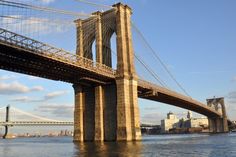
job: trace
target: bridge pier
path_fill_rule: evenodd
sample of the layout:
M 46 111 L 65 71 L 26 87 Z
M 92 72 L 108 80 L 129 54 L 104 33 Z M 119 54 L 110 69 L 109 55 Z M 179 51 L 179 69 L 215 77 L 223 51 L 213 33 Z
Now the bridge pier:
M 224 133 L 228 132 L 227 119 L 223 118 L 208 118 L 209 126 L 209 132 L 214 133 Z
M 104 109 L 104 90 L 102 86 L 101 85 L 96 87 L 95 88 L 95 141 L 103 141 L 104 139 L 104 120 L 103 122 L 104 113 L 103 115 Z
M 227 116 L 226 113 L 224 101 L 224 98 L 215 98 L 211 99 L 207 99 L 207 106 L 208 106 L 215 109 L 217 111 L 222 113 L 222 116 L 220 117 L 208 117 L 209 127 L 209 132 L 214 133 L 225 133 L 229 131 L 228 126 Z
M 85 94 L 83 93 L 82 86 L 80 85 L 73 85 L 74 89 L 74 95 L 75 93 L 74 101 L 75 99 L 74 114 L 74 141 L 84 141 L 84 112 L 85 98 Z
M 6 109 L 6 122 L 9 122 L 9 116 L 10 106 L 7 106 Z M 3 136 L 3 139 L 7 138 L 8 130 L 9 126 L 7 124 L 5 127 L 5 132 Z

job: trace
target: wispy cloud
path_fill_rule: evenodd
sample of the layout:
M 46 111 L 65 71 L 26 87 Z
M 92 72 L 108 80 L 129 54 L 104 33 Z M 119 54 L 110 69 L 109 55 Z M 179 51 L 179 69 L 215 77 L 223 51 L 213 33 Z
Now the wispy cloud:
M 31 88 L 31 91 L 43 91 L 45 89 L 41 86 L 35 86 Z
M 57 97 L 62 96 L 68 93 L 69 92 L 65 90 L 63 91 L 56 91 L 46 94 L 43 98 L 39 99 L 36 99 L 31 97 L 31 98 L 27 96 L 15 97 L 11 99 L 11 101 L 20 102 L 24 102 L 22 103 L 29 102 L 45 102 L 51 99 L 53 99 Z M 40 91 L 44 89 L 40 86 L 36 86 L 30 89 L 32 91 Z
M 19 94 L 31 92 L 35 91 L 39 91 L 43 90 L 43 87 L 39 86 L 35 86 L 31 88 L 30 88 L 27 86 L 18 82 L 19 81 L 13 81 L 15 82 L 8 83 L 0 82 L 0 94 L 4 95 L 8 95 Z
M 15 94 L 26 93 L 30 91 L 30 87 L 29 89 L 28 87 L 24 85 L 19 83 L 19 82 L 16 81 L 12 83 L 0 83 L 0 94 L 6 94 L 4 95 L 11 94 Z
M 40 77 L 32 76 L 28 76 L 26 77 L 30 80 L 37 80 L 42 79 Z
M 44 100 L 47 100 L 52 99 L 66 94 L 69 92 L 66 90 L 62 90 L 64 91 L 57 91 L 46 94 L 44 98 L 46 99 Z
M 11 101 L 20 102 L 28 102 L 32 100 L 27 96 L 23 96 L 21 97 L 15 97 L 11 99 Z
M 0 24 L 4 27 L 5 24 L 7 24 L 7 29 L 15 32 L 19 32 L 17 31 L 23 32 L 29 34 L 35 33 L 39 33 L 43 35 L 47 35 L 51 33 L 62 33 L 72 28 L 72 22 L 64 22 L 53 19 L 44 18 L 38 17 L 25 17 L 21 15 L 9 15 L 0 19 Z
M 141 123 L 144 124 L 160 124 L 161 119 L 165 119 L 163 118 L 166 116 L 161 114 L 157 112 L 155 113 L 148 113 L 142 116 L 141 117 Z
M 0 81 L 10 80 L 16 78 L 16 76 L 14 75 L 3 75 L 1 76 L 0 77 Z
M 160 109 L 158 106 L 156 107 L 146 107 L 143 109 L 148 110 L 156 110 Z
M 73 112 L 74 108 L 73 105 L 66 104 L 62 105 L 58 104 L 43 104 L 45 105 L 41 105 L 36 108 L 35 111 L 43 113 L 48 113 L 54 115 L 58 117 L 73 117 Z

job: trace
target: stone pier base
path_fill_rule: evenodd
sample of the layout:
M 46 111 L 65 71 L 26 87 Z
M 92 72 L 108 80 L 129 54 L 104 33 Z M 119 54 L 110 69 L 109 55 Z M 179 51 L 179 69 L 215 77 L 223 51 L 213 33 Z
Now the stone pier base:
M 208 119 L 209 123 L 209 132 L 212 133 L 225 133 L 229 131 L 228 128 L 228 123 L 226 118 L 210 118 Z
M 137 83 L 133 82 L 134 87 L 130 84 L 129 80 L 123 80 L 121 81 L 117 81 L 117 84 L 104 85 L 94 86 L 88 87 L 80 85 L 74 85 L 75 97 L 74 124 L 74 141 L 84 142 L 85 141 L 126 141 L 137 140 L 141 139 L 140 123 L 139 118 L 139 110 L 136 96 L 131 97 L 134 93 L 138 93 L 135 90 Z

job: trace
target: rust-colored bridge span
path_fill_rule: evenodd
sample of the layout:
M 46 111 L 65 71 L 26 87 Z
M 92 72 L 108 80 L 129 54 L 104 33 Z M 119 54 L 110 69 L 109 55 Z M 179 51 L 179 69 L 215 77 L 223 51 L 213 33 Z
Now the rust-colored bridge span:
M 112 9 L 102 13 L 98 12 L 93 13 L 94 16 L 84 20 L 79 19 L 75 21 L 77 29 L 77 50 L 76 54 L 71 54 L 65 51 L 3 29 L 0 29 L 0 68 L 7 70 L 64 82 L 72 83 L 74 88 L 75 94 L 74 129 L 74 141 L 101 141 L 105 140 L 109 141 L 116 140 L 139 140 L 141 137 L 139 113 L 137 97 L 165 103 L 194 111 L 207 116 L 209 119 L 209 127 L 212 132 L 228 132 L 226 115 L 223 100 L 221 99 L 217 100 L 222 106 L 222 114 L 211 107 L 216 104 L 215 100 L 208 100 L 208 106 L 183 95 L 170 90 L 142 80 L 139 80 L 135 71 L 130 19 L 132 12 L 131 8 L 118 2 Z M 111 61 L 110 38 L 116 32 L 117 50 L 117 70 L 111 69 Z M 96 62 L 92 61 L 92 42 L 96 40 Z

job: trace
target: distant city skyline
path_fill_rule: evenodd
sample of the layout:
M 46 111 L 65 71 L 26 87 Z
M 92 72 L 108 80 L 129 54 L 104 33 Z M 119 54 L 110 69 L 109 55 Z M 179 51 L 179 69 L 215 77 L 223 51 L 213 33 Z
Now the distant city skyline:
M 235 19 L 236 13 L 235 7 L 236 1 L 231 0 L 227 1 L 215 0 L 203 1 L 205 0 L 193 1 L 180 0 L 178 1 L 163 1 L 159 0 L 155 1 L 142 0 L 138 1 L 127 1 L 121 1 L 127 3 L 133 10 L 133 14 L 132 19 L 142 32 L 152 47 L 166 63 L 170 70 L 193 98 L 206 104 L 206 99 L 214 96 L 219 97 L 225 97 L 227 112 L 230 119 L 235 120 L 236 102 L 236 64 L 235 60 L 236 56 L 236 23 Z M 73 120 L 74 93 L 72 85 L 67 83 L 48 80 L 41 78 L 0 70 L 0 97 L 1 101 L 0 108 L 9 104 L 25 111 L 49 118 L 54 118 L 60 120 Z M 156 102 L 139 99 L 139 104 L 142 123 L 160 124 L 160 120 L 164 118 L 169 111 L 179 114 L 187 113 L 187 110 Z M 66 29 L 55 29 L 52 27 L 49 32 L 44 32 L 42 39 L 46 42 L 73 52 L 75 54 L 75 31 L 74 27 Z M 160 65 L 151 55 L 149 50 L 141 45 L 137 33 L 133 32 L 134 41 L 133 43 L 136 53 L 144 59 L 155 71 L 173 90 L 180 91 L 163 70 Z M 79 12 L 90 13 L 102 8 L 93 7 L 89 7 L 84 4 L 71 0 L 69 4 L 67 0 L 37 0 L 43 6 L 52 7 Z M 156 82 L 152 77 L 145 72 L 137 65 L 136 69 L 139 75 L 151 81 Z M 94 0 L 94 2 L 111 5 L 117 2 L 113 0 Z M 20 1 L 34 3 L 37 1 L 31 0 L 22 0 Z M 114 38 L 111 46 L 115 49 Z M 194 116 L 202 116 L 195 113 Z M 41 32 L 37 27 L 39 35 Z

